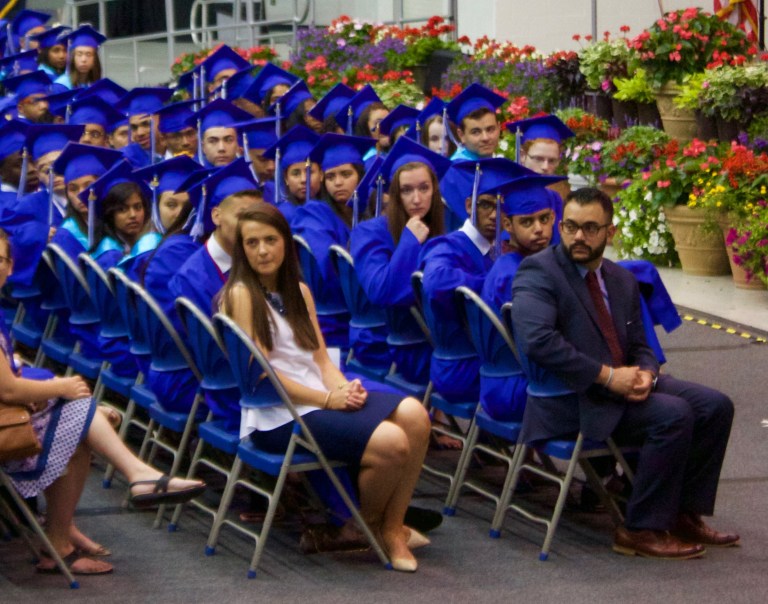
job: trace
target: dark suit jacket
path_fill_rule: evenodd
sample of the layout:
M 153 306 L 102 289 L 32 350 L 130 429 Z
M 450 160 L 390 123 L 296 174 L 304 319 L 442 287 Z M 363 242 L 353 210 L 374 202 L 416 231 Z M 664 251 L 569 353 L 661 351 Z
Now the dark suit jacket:
M 603 364 L 611 366 L 611 355 L 608 345 L 599 328 L 595 309 L 584 279 L 560 245 L 529 257 L 522 262 L 513 283 L 513 320 L 515 336 L 520 349 L 534 368 L 534 374 L 554 376 L 571 394 L 540 392 L 538 397 L 529 393 L 522 438 L 527 442 L 583 431 L 585 437 L 601 440 L 613 433 L 627 402 L 594 383 Z M 625 363 L 658 373 L 658 363 L 644 335 L 637 281 L 630 272 L 608 260 L 603 260 L 602 273 L 608 295 L 610 309 L 617 334 L 625 354 Z

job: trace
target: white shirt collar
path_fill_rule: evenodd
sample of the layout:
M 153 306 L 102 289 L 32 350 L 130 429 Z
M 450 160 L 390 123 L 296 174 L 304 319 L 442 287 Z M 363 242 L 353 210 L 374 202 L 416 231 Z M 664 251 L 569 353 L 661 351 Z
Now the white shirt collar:
M 479 250 L 484 257 L 491 250 L 491 244 L 472 224 L 470 219 L 468 218 L 459 230 L 465 234 Z
M 19 192 L 17 188 L 7 183 L 3 182 L 1 183 L 0 184 L 0 192 L 10 192 L 14 193 Z
M 230 271 L 232 263 L 232 258 L 221 246 L 216 239 L 215 235 L 211 235 L 206 242 L 206 246 L 209 253 L 214 262 L 218 267 L 222 274 L 226 274 Z

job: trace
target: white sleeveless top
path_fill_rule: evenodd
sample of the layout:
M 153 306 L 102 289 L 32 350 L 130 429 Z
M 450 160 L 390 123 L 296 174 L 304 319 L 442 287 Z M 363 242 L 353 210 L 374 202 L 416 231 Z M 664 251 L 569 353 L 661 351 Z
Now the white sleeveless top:
M 284 376 L 309 388 L 323 391 L 328 390 L 323 383 L 320 369 L 313 359 L 313 351 L 303 349 L 296 343 L 293 331 L 288 321 L 267 304 L 274 328 L 273 333 L 273 350 L 268 353 L 267 357 L 274 370 Z M 292 417 L 286 406 L 280 405 L 264 408 L 241 408 L 241 419 L 240 438 L 244 438 L 254 431 L 269 431 L 292 421 Z M 296 404 L 296 409 L 300 416 L 319 409 L 316 406 Z

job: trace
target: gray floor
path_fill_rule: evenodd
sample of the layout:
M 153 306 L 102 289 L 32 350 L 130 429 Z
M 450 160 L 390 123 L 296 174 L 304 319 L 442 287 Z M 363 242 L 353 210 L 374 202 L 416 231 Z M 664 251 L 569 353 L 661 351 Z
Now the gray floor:
M 766 413 L 762 370 L 768 362 L 768 346 L 688 321 L 672 336 L 661 336 L 669 358 L 668 370 L 674 374 L 721 388 L 732 396 L 738 410 L 723 473 L 714 526 L 740 531 L 744 544 L 739 548 L 712 551 L 702 560 L 667 562 L 625 558 L 610 552 L 611 525 L 605 516 L 567 512 L 556 537 L 549 562 L 537 561 L 541 529 L 508 516 L 501 540 L 486 537 L 492 510 L 489 503 L 468 495 L 461 498 L 458 513 L 432 533 L 433 545 L 419 551 L 420 569 L 414 576 L 384 571 L 371 554 L 303 556 L 297 549 L 298 524 L 286 521 L 274 529 L 255 582 L 245 579 L 253 544 L 225 530 L 215 557 L 203 556 L 208 519 L 192 511 L 182 517 L 182 530 L 172 534 L 151 528 L 153 514 L 122 510 L 120 503 L 123 493 L 120 483 L 110 491 L 103 491 L 95 468 L 79 509 L 78 523 L 93 537 L 113 549 L 116 571 L 112 576 L 83 578 L 80 591 L 69 591 L 61 577 L 37 576 L 20 541 L 0 545 L 0 600 L 9 602 L 82 601 L 148 602 L 259 601 L 343 602 L 460 601 L 492 602 L 513 597 L 522 601 L 552 601 L 589 602 L 614 601 L 765 602 L 768 531 L 764 518 L 768 488 L 765 460 L 768 456 L 768 433 L 760 424 Z M 418 487 L 417 503 L 440 511 L 445 485 L 424 479 Z M 536 494 L 537 500 L 550 499 L 547 491 Z M 494 468 L 485 471 L 490 479 L 498 476 Z

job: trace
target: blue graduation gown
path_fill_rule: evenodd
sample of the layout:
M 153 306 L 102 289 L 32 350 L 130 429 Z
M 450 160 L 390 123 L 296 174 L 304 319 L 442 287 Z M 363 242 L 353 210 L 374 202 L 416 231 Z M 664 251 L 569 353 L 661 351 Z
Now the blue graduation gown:
M 312 200 L 297 208 L 291 226 L 294 233 L 303 237 L 309 245 L 317 261 L 322 283 L 309 283 L 318 304 L 336 307 L 347 308 L 339 280 L 331 261 L 329 249 L 330 245 L 337 244 L 346 249 L 349 241 L 350 229 L 328 204 L 322 201 Z M 321 329 L 325 338 L 329 343 L 338 342 L 348 343 L 349 339 L 349 315 L 339 316 L 319 316 Z
M 178 296 L 185 296 L 193 302 L 208 316 L 212 315 L 212 303 L 213 299 L 226 282 L 227 275 L 221 273 L 205 246 L 201 246 L 180 267 L 169 283 L 169 288 L 174 300 Z
M 426 311 L 435 317 L 431 327 L 440 326 L 432 334 L 436 349 L 432 355 L 430 376 L 437 391 L 447 399 L 453 401 L 477 400 L 479 393 L 479 359 L 471 343 L 468 339 L 456 310 L 454 300 L 454 289 L 462 284 L 479 293 L 492 262 L 488 255 L 483 255 L 463 231 L 456 231 L 447 235 L 433 239 L 425 245 L 419 259 L 419 266 L 424 274 L 423 282 Z
M 179 233 L 168 237 L 159 246 L 153 256 L 149 260 L 143 275 L 143 286 L 155 299 L 163 311 L 173 320 L 178 330 L 180 326 L 175 319 L 176 315 L 174 306 L 175 297 L 171 291 L 169 284 L 182 265 L 196 252 L 200 249 L 201 245 L 187 234 Z
M 70 217 L 64 220 L 50 241 L 58 245 L 77 263 L 79 254 L 87 251 L 88 247 L 88 241 L 87 234 L 83 232 L 74 218 Z
M 119 261 L 118 266 L 130 279 L 138 283 L 141 283 L 141 276 L 148 261 L 151 255 L 157 247 L 163 237 L 159 233 L 153 232 L 143 234 L 132 247 L 129 253 Z
M 526 390 L 528 382 L 524 375 L 509 377 L 496 377 L 481 375 L 480 380 L 480 401 L 484 409 L 491 417 L 500 421 L 521 421 L 527 398 Z M 486 277 L 481 294 L 482 298 L 498 316 L 501 306 L 512 299 L 512 284 L 519 266 L 523 259 L 522 255 L 517 252 L 510 252 L 498 258 Z
M 135 169 L 143 168 L 151 164 L 150 152 L 143 149 L 139 144 L 134 142 L 126 146 L 121 150 L 125 158 L 129 160 L 129 161 Z
M 406 345 L 390 346 L 390 353 L 399 373 L 409 381 L 416 383 L 426 383 L 429 378 L 429 365 L 432 347 L 426 342 L 420 329 L 410 313 L 410 306 L 415 303 L 409 277 L 418 267 L 418 259 L 422 246 L 409 229 L 404 229 L 397 247 L 388 229 L 387 217 L 382 216 L 360 223 L 351 233 L 350 250 L 361 286 L 372 303 L 387 308 L 387 326 L 390 334 L 396 334 L 401 341 L 412 341 Z
M 302 207 L 289 201 L 283 200 L 275 204 L 280 211 L 286 219 L 290 226 L 293 231 L 294 228 L 294 224 L 296 216 L 297 210 Z

